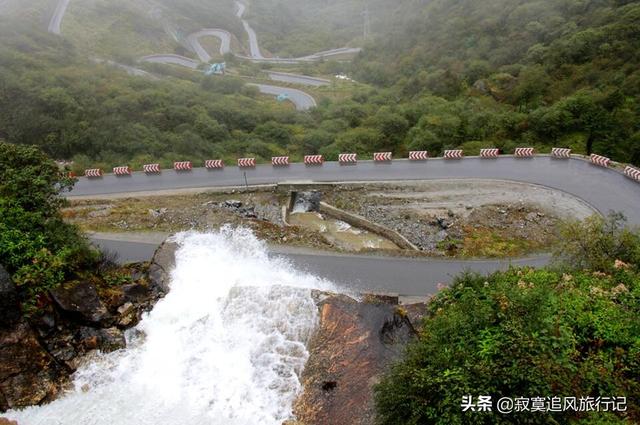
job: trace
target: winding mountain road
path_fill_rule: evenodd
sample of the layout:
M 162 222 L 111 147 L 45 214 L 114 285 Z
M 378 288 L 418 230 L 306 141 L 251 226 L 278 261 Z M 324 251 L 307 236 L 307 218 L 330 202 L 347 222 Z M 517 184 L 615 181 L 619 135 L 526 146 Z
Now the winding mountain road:
M 130 177 L 119 178 L 111 175 L 95 180 L 81 179 L 69 196 L 127 193 L 165 189 L 232 186 L 242 187 L 246 177 L 248 184 L 284 183 L 292 180 L 325 182 L 383 181 L 481 178 L 525 182 L 544 186 L 569 193 L 581 199 L 603 214 L 611 210 L 623 212 L 631 224 L 640 225 L 640 184 L 625 177 L 618 171 L 595 166 L 583 159 L 575 157 L 567 160 L 554 159 L 547 156 L 539 156 L 529 159 L 503 157 L 493 160 L 471 158 L 455 161 L 431 159 L 426 162 L 399 160 L 383 164 L 366 161 L 348 167 L 331 162 L 315 167 L 296 164 L 286 167 L 263 165 L 247 170 L 233 167 L 212 171 L 196 169 L 188 173 L 165 172 L 154 177 L 136 173 Z M 456 275 L 464 271 L 472 271 L 484 274 L 514 266 L 542 266 L 549 263 L 551 257 L 545 256 L 507 260 L 465 260 L 390 258 L 371 256 L 335 254 L 308 250 L 299 251 L 288 248 L 271 248 L 272 255 L 284 257 L 299 269 L 324 277 L 355 291 L 374 291 L 412 296 L 418 296 L 437 292 L 437 283 L 448 283 Z M 101 235 L 92 239 L 98 246 L 118 252 L 123 261 L 149 260 L 159 241 L 131 241 L 111 239 L 107 236 Z
M 277 86 L 262 84 L 257 84 L 249 83 L 248 85 L 257 87 L 261 93 L 276 96 L 284 94 L 295 106 L 297 110 L 304 111 L 316 106 L 317 106 L 315 99 L 310 95 L 300 90 L 286 87 Z
M 306 166 L 300 163 L 295 163 L 285 167 L 274 167 L 270 165 L 259 165 L 254 168 L 239 168 L 232 166 L 216 170 L 197 168 L 190 172 L 163 171 L 161 175 L 148 175 L 136 171 L 132 176 L 122 177 L 107 175 L 99 179 L 80 178 L 69 197 L 191 188 L 245 186 L 245 179 L 249 185 L 272 184 L 293 181 L 336 182 L 458 179 L 470 178 L 504 180 L 532 183 L 566 192 L 584 201 L 603 213 L 613 210 L 623 212 L 631 223 L 640 225 L 640 185 L 617 171 L 596 166 L 583 159 L 575 157 L 561 161 L 542 154 L 533 158 L 521 159 L 510 156 L 502 156 L 497 159 L 485 159 L 469 157 L 459 160 L 447 160 L 440 158 L 433 158 L 426 161 L 412 161 L 401 159 L 388 163 L 378 163 L 371 161 L 360 161 L 355 165 L 341 165 L 335 162 L 327 162 L 320 166 Z
M 187 40 L 201 61 L 207 63 L 211 61 L 212 57 L 200 43 L 200 38 L 205 37 L 214 37 L 219 39 L 220 45 L 219 53 L 223 55 L 231 52 L 231 35 L 228 31 L 219 29 L 204 29 L 191 34 L 187 38 Z
M 51 33 L 59 35 L 61 34 L 61 24 L 66 11 L 69 4 L 70 0 L 59 0 L 57 4 L 53 15 L 49 23 L 48 30 Z

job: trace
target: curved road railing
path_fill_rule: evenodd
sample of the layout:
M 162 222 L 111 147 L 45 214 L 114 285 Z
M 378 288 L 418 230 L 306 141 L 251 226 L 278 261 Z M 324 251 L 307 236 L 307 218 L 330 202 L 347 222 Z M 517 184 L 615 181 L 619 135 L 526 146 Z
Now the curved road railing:
M 484 159 L 470 156 L 460 160 L 450 160 L 435 158 L 424 161 L 394 160 L 390 162 L 361 161 L 354 165 L 341 165 L 335 162 L 326 162 L 319 167 L 296 163 L 283 167 L 276 167 L 269 165 L 259 165 L 254 168 L 240 168 L 233 166 L 212 170 L 197 168 L 189 172 L 164 171 L 158 175 L 147 175 L 141 172 L 134 172 L 131 176 L 119 177 L 109 175 L 96 179 L 81 178 L 69 196 L 88 196 L 135 192 L 208 187 L 241 187 L 247 185 L 276 184 L 291 181 L 328 182 L 350 182 L 451 179 L 484 179 L 507 180 L 535 184 L 566 192 L 584 201 L 603 214 L 612 210 L 624 213 L 632 224 L 640 224 L 640 184 L 616 170 L 597 166 L 581 158 L 557 159 L 543 155 L 523 159 L 505 155 L 497 159 Z

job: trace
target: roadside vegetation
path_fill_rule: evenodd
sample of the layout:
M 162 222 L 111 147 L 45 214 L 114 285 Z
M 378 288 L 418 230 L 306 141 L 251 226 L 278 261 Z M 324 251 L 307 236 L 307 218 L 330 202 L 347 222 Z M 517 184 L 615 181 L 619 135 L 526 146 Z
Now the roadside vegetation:
M 429 302 L 419 338 L 409 346 L 404 359 L 393 367 L 376 389 L 378 424 L 422 424 L 567 423 L 596 424 L 637 423 L 640 419 L 640 344 L 640 283 L 639 264 L 640 234 L 637 229 L 628 229 L 617 214 L 604 219 L 595 217 L 584 222 L 568 224 L 564 230 L 563 261 L 553 268 L 539 269 L 513 269 L 486 277 L 467 275 L 459 276 L 451 288 L 443 290 Z M 514 413 L 506 416 L 499 413 L 462 412 L 461 404 L 463 395 L 491 395 L 494 402 L 503 397 L 538 397 L 560 396 L 626 397 L 627 410 L 623 412 Z
M 48 291 L 74 279 L 90 279 L 102 285 L 122 281 L 115 266 L 91 247 L 76 226 L 66 223 L 61 216 L 60 209 L 67 202 L 59 195 L 72 187 L 74 181 L 61 173 L 56 163 L 35 147 L 18 146 L 0 142 L 0 263 L 10 274 L 19 291 L 24 313 L 29 315 L 50 302 Z

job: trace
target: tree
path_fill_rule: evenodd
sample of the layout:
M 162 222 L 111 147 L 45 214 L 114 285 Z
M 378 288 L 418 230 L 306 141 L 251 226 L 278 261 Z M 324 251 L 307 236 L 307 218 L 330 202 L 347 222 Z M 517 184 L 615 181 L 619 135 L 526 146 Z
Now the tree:
M 597 215 L 587 218 L 584 222 L 572 221 L 564 223 L 560 228 L 559 244 L 555 250 L 555 257 L 561 260 L 563 264 L 581 268 L 609 272 L 614 269 L 616 260 L 632 265 L 640 265 L 640 234 L 637 229 L 629 228 L 626 223 L 626 219 L 621 213 L 611 213 L 605 218 Z
M 0 262 L 13 276 L 15 283 L 21 290 L 27 309 L 34 308 L 40 294 L 62 283 L 71 273 L 92 261 L 95 255 L 89 250 L 88 244 L 75 227 L 65 223 L 60 214 L 60 208 L 66 201 L 59 195 L 72 187 L 74 181 L 62 173 L 56 164 L 35 147 L 18 146 L 0 142 Z

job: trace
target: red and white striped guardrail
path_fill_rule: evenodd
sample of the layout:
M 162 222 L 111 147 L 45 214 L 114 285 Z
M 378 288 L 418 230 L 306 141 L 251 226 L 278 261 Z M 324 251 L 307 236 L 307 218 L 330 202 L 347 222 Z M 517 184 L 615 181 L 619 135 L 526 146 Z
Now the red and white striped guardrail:
M 571 149 L 565 148 L 552 148 L 551 153 L 552 157 L 558 158 L 567 159 L 571 157 Z
M 144 173 L 149 174 L 157 174 L 161 172 L 160 164 L 154 163 L 156 164 L 145 164 L 143 165 L 143 169 Z
M 256 166 L 256 162 L 255 158 L 239 158 L 237 161 L 238 167 L 245 167 L 243 168 L 250 167 L 254 167 Z
M 624 170 L 624 175 L 634 180 L 639 181 L 640 181 L 640 170 L 630 166 L 626 166 Z
M 224 168 L 224 161 L 222 160 L 205 160 L 205 168 L 210 169 L 219 169 Z
M 338 159 L 339 163 L 344 164 L 352 164 L 357 163 L 357 154 L 353 153 L 345 153 L 343 154 L 339 154 Z
M 179 162 L 174 162 L 174 170 L 179 171 L 188 171 L 192 170 L 192 163 L 189 161 L 177 161 Z
M 534 156 L 534 148 L 530 147 L 518 147 L 520 148 L 516 148 L 514 152 L 514 156 L 518 158 L 530 158 Z
M 459 159 L 464 157 L 464 155 L 463 150 L 445 150 L 444 153 L 443 157 L 446 159 Z
M 429 156 L 427 151 L 411 151 L 410 150 L 408 159 L 411 160 L 427 160 Z
M 117 176 L 131 175 L 131 171 L 130 167 L 126 166 L 117 166 L 113 168 L 113 174 Z
M 84 173 L 85 177 L 92 177 L 90 178 L 102 177 L 103 173 L 101 169 L 86 169 Z
M 609 158 L 600 155 L 594 154 L 590 154 L 590 159 L 592 164 L 604 167 L 608 167 L 611 161 Z
M 304 157 L 304 163 L 307 165 L 319 165 L 323 164 L 325 158 L 321 155 L 307 155 L 305 156 Z
M 289 165 L 289 156 L 278 156 L 276 157 L 272 157 L 272 165 L 275 166 L 285 166 Z
M 497 158 L 499 155 L 499 149 L 497 148 L 484 148 L 480 150 L 480 157 L 483 158 Z
M 392 152 L 377 152 L 373 154 L 373 160 L 376 162 L 387 162 L 392 160 Z

